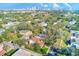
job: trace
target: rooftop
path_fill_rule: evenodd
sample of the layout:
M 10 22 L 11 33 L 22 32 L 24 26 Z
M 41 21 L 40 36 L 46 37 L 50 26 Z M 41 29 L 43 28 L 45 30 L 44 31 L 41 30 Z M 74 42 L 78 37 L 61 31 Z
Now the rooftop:
M 28 51 L 21 49 L 20 49 L 11 56 L 31 56 L 32 54 Z
M 31 39 L 35 42 L 41 46 L 44 46 L 44 44 L 43 40 L 40 39 L 36 37 L 32 37 Z

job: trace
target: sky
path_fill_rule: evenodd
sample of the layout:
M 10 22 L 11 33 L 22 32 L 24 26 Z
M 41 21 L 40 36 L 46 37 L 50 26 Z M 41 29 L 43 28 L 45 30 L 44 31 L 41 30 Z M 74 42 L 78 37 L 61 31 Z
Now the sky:
M 25 8 L 24 9 L 30 8 L 34 8 L 38 9 L 36 8 L 41 9 L 51 9 L 49 10 L 56 9 L 62 9 L 67 10 L 65 9 L 70 10 L 79 10 L 79 3 L 0 3 L 0 9 L 21 9 Z

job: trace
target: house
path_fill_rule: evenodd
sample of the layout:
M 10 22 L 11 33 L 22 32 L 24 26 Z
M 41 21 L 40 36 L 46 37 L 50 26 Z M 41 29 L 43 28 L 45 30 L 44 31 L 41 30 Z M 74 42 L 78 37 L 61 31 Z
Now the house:
M 34 16 L 38 14 L 35 13 L 30 14 L 34 17 Z
M 6 24 L 2 24 L 3 28 L 7 29 L 13 26 L 15 24 L 12 22 L 10 22 Z
M 30 36 L 32 35 L 32 31 L 26 30 L 22 30 L 20 31 L 19 31 L 21 35 Z
M 22 35 L 23 35 L 24 40 L 25 39 L 30 39 L 28 38 L 32 35 L 32 31 L 26 30 L 22 30 L 18 32 Z
M 3 49 L 1 50 L 0 51 L 0 56 L 2 56 L 7 52 Z
M 47 23 L 43 22 L 42 21 L 40 25 L 43 26 L 47 26 Z
M 45 15 L 43 16 L 46 16 L 47 18 L 48 14 L 47 12 L 43 14 Z
M 32 56 L 32 53 L 26 50 L 20 49 L 19 50 L 15 52 L 12 56 Z
M 4 29 L 0 29 L 0 34 L 1 34 L 6 31 Z
M 33 45 L 34 44 L 36 43 L 32 40 L 29 40 L 29 43 Z
M 70 33 L 72 34 L 71 39 L 77 39 L 79 36 L 79 31 L 71 30 Z
M 42 56 L 42 55 L 32 51 L 27 49 L 20 49 L 16 51 L 12 56 Z
M 48 37 L 48 35 L 44 34 L 40 34 L 36 36 L 34 36 L 40 39 L 43 39 Z
M 64 14 L 65 18 L 66 17 L 70 16 L 68 14 Z
M 3 48 L 3 44 L 0 44 L 0 56 L 3 56 L 6 52 Z
M 71 38 L 73 44 L 73 40 L 75 40 L 75 43 L 79 45 L 79 31 L 72 30 L 70 31 L 72 35 Z
M 47 23 L 42 21 L 38 21 L 38 26 L 41 26 L 46 27 L 47 25 Z
M 48 37 L 48 35 L 44 34 L 39 34 L 39 35 L 32 37 L 30 41 L 29 39 L 29 43 L 31 44 L 35 44 L 36 43 L 40 45 L 40 46 L 44 46 L 44 44 L 43 39 Z
M 69 25 L 72 25 L 76 23 L 77 22 L 73 19 L 72 18 L 69 22 Z
M 42 47 L 44 46 L 44 43 L 42 39 L 41 41 L 41 39 L 36 37 L 32 37 L 31 40 L 38 44 Z
M 2 50 L 3 46 L 2 42 L 1 44 L 0 42 L 0 52 Z

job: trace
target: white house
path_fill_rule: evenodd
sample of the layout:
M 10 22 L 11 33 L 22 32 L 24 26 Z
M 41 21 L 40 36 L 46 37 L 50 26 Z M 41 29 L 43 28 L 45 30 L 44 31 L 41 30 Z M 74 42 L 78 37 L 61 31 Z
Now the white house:
M 0 34 L 1 34 L 6 31 L 4 29 L 0 29 Z
M 12 22 L 10 22 L 6 24 L 1 25 L 4 26 L 2 27 L 7 29 L 14 25 L 14 23 Z

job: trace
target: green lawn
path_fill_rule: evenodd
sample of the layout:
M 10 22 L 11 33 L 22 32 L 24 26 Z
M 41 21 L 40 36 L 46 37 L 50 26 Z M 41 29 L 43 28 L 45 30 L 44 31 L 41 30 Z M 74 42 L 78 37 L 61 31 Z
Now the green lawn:
M 5 54 L 8 56 L 10 56 L 17 51 L 17 49 L 13 49 L 11 50 Z

